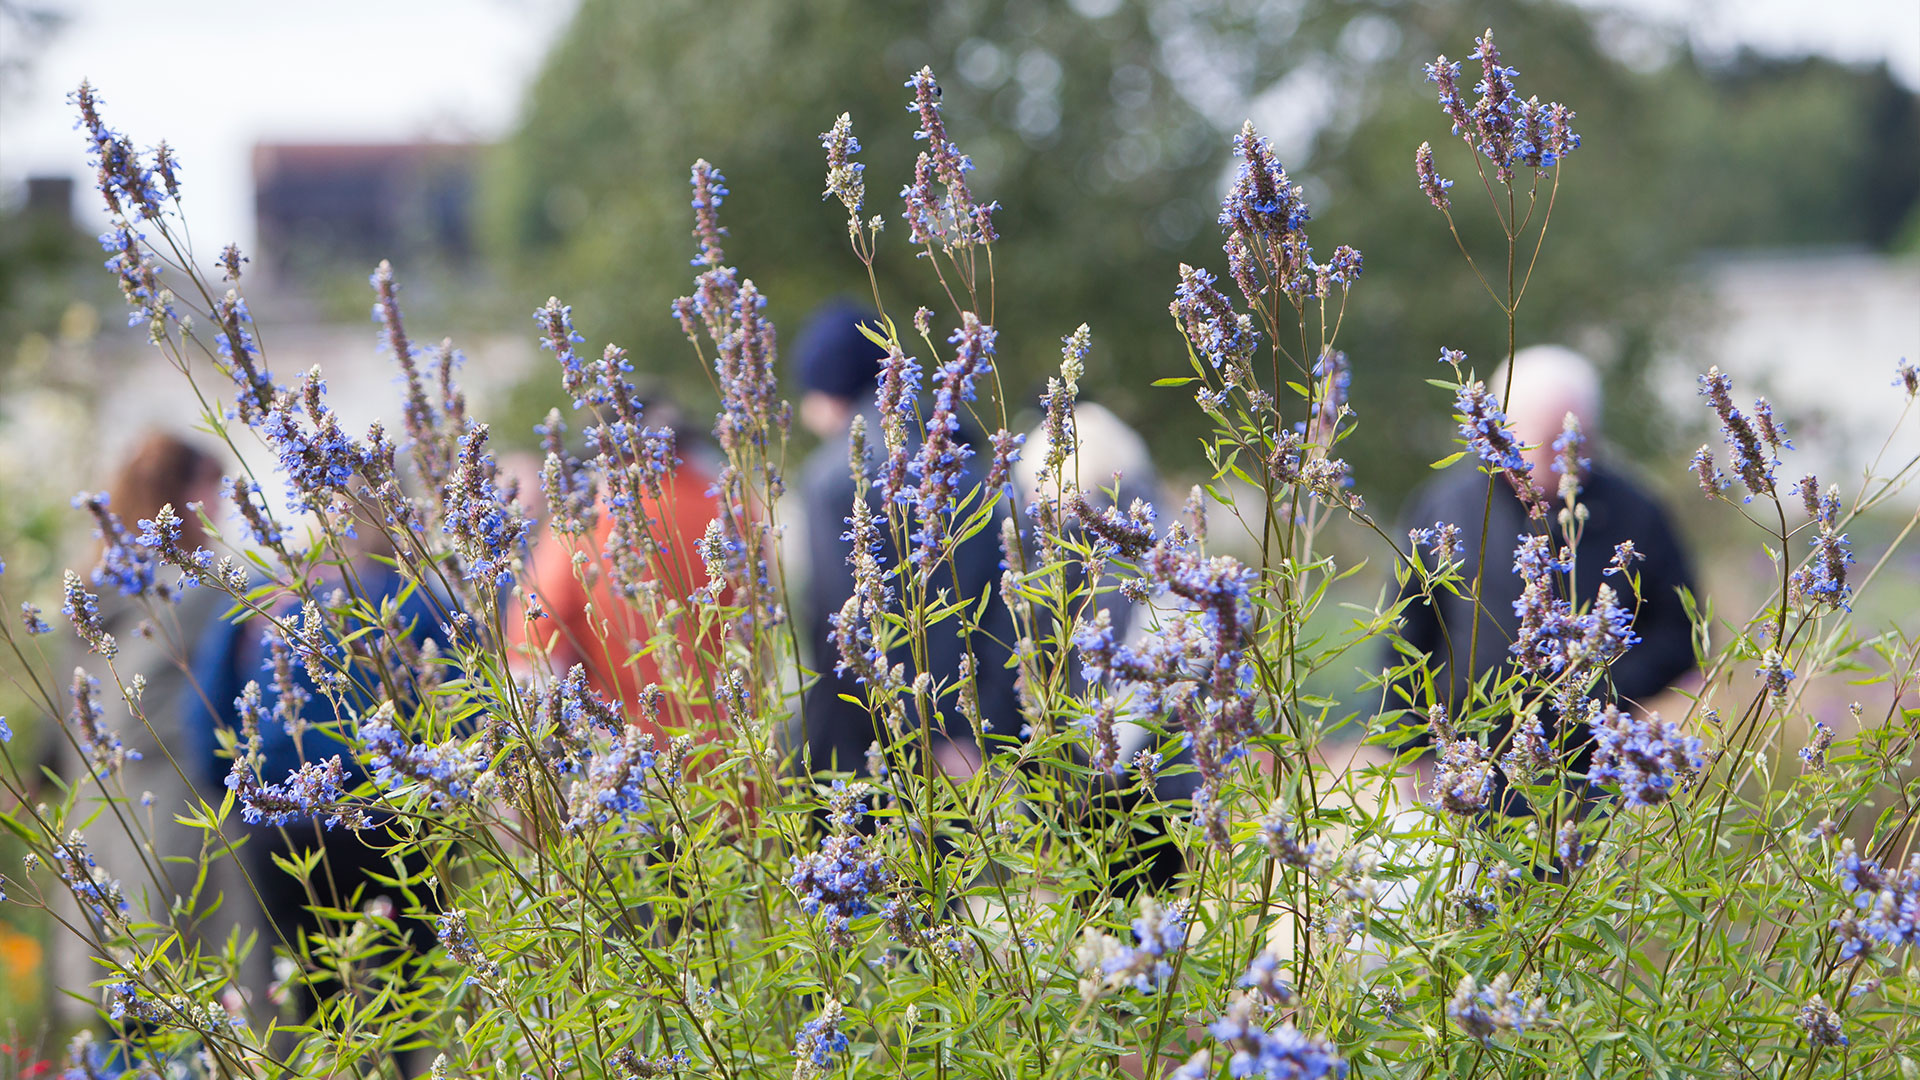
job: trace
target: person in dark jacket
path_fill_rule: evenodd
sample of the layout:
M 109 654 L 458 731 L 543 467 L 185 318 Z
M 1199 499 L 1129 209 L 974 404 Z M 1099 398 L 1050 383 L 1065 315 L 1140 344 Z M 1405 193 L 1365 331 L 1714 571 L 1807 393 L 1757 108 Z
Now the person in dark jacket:
M 1586 516 L 1579 528 L 1571 599 L 1577 608 L 1591 605 L 1602 583 L 1610 586 L 1629 607 L 1636 601 L 1624 575 L 1603 576 L 1619 545 L 1629 541 L 1640 558 L 1632 565 L 1640 585 L 1633 629 L 1640 640 L 1612 663 L 1593 696 L 1621 706 L 1641 705 L 1685 679 L 1695 668 L 1692 625 L 1680 593 L 1694 588 L 1688 553 L 1658 500 L 1592 450 L 1577 493 Z M 1430 655 L 1440 704 L 1464 702 L 1471 679 L 1493 670 L 1503 675 L 1513 670 L 1510 650 L 1520 623 L 1515 608 L 1523 583 L 1513 571 L 1513 555 L 1520 536 L 1539 529 L 1508 480 L 1494 477 L 1490 514 L 1487 507 L 1488 476 L 1464 463 L 1441 474 L 1412 496 L 1402 516 L 1407 529 L 1425 529 L 1448 523 L 1458 528 L 1463 578 L 1470 583 L 1478 572 L 1482 582 L 1478 634 L 1473 629 L 1474 610 L 1468 599 L 1441 591 L 1431 603 L 1417 597 L 1405 610 L 1402 634 L 1408 644 Z M 1585 357 L 1559 346 L 1540 346 L 1517 354 L 1506 413 L 1531 465 L 1534 484 L 1549 503 L 1546 525 L 1556 552 L 1567 540 L 1560 519 L 1553 445 L 1571 412 L 1592 447 L 1602 404 L 1597 374 Z M 1583 728 L 1567 738 L 1572 772 L 1584 774 L 1591 755 L 1590 734 Z M 1416 688 L 1401 684 L 1402 699 L 1387 704 L 1423 713 L 1425 703 L 1414 698 Z M 1487 384 L 1497 395 L 1507 383 L 1504 367 Z M 1549 712 L 1542 720 L 1553 738 L 1556 718 Z M 1487 515 L 1486 544 L 1481 544 L 1483 515 Z
M 835 674 L 838 653 L 830 621 L 854 591 L 853 573 L 847 561 L 852 546 L 846 535 L 856 489 L 849 468 L 849 433 L 854 416 L 863 414 L 877 455 L 881 425 L 872 398 L 883 352 L 860 332 L 861 323 L 878 326 L 870 312 L 849 302 L 834 302 L 815 312 L 798 338 L 795 353 L 802 394 L 799 418 L 822 442 L 803 467 L 799 493 L 805 516 L 805 545 L 810 574 L 803 625 L 817 679 L 805 694 L 802 710 L 807 760 L 813 769 L 865 773 L 868 749 L 886 736 L 862 704 L 864 690 L 852 673 Z M 950 688 L 959 674 L 963 651 L 974 656 L 981 714 L 997 735 L 1016 736 L 1021 725 L 1007 643 L 1013 639 L 1011 615 L 997 593 L 1002 564 L 997 540 L 1002 507 L 990 526 L 958 546 L 951 588 L 966 598 L 990 594 L 978 631 L 963 637 L 944 624 L 929 637 L 928 673 Z M 945 767 L 960 769 L 979 758 L 972 728 L 950 696 L 941 703 L 947 727 L 935 753 Z M 984 438 L 964 428 L 961 435 L 976 449 L 961 487 L 979 483 L 985 475 Z M 907 663 L 909 682 L 917 673 L 904 646 L 889 656 L 889 663 Z M 877 490 L 869 490 L 869 507 L 883 520 L 886 511 Z M 902 554 L 889 544 L 884 556 L 888 568 L 900 565 Z
M 340 756 L 349 790 L 368 777 L 340 720 L 364 723 L 378 704 L 371 689 L 350 689 L 342 714 L 302 664 L 290 663 L 277 675 L 271 622 L 246 612 L 232 619 L 215 619 L 202 635 L 194 654 L 193 684 L 182 698 L 183 723 L 189 744 L 182 764 L 200 771 L 203 785 L 224 793 L 234 762 L 218 749 L 218 728 L 232 729 L 244 744 L 240 700 L 251 682 L 257 684 L 259 727 L 257 773 L 262 784 L 283 783 L 298 767 Z M 428 869 L 424 853 L 404 851 L 387 815 L 374 814 L 368 828 L 325 827 L 317 816 L 230 826 L 247 834 L 240 854 L 249 867 L 274 933 L 262 940 L 306 952 L 314 935 L 339 932 L 341 921 L 321 910 L 355 911 L 372 906 L 390 907 L 396 868 L 417 879 Z M 394 603 L 387 628 L 372 628 L 356 617 L 324 631 L 336 656 L 381 654 L 380 666 L 402 673 L 403 695 L 415 686 L 404 673 L 431 668 L 430 652 L 449 637 L 450 604 L 426 587 L 410 585 L 392 565 L 393 551 L 386 532 L 371 521 L 361 524 L 344 570 L 329 570 L 318 591 L 322 596 L 351 581 L 355 593 L 375 610 Z M 405 949 L 418 954 L 436 943 L 435 927 L 426 919 L 399 921 Z M 260 601 L 289 630 L 301 628 L 301 602 L 284 593 Z M 307 880 L 295 877 L 282 863 L 324 854 Z M 321 991 L 297 993 L 299 1008 L 310 1010 Z M 373 666 L 355 662 L 356 679 L 373 681 Z M 283 692 L 300 700 L 283 709 Z M 411 1061 L 411 1051 L 396 1056 L 404 1064 Z

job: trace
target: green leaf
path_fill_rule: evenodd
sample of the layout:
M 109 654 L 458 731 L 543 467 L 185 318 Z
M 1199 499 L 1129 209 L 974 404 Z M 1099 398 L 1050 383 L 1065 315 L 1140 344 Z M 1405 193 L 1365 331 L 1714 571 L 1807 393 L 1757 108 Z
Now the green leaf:
M 1436 461 L 1430 464 L 1430 468 L 1436 470 L 1445 469 L 1461 459 L 1465 455 L 1467 451 L 1463 449 Z
M 1191 376 L 1185 377 L 1168 377 L 1156 379 L 1150 384 L 1155 387 L 1173 387 L 1184 386 L 1199 381 L 1199 377 Z

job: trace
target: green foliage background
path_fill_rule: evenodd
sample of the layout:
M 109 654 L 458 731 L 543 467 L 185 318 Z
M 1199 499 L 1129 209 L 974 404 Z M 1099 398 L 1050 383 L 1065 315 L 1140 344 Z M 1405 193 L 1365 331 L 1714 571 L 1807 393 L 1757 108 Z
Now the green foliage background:
M 1541 97 L 1578 101 L 1586 148 L 1565 189 L 1522 330 L 1522 343 L 1566 339 L 1596 355 L 1615 383 L 1609 436 L 1632 451 L 1662 445 L 1641 380 L 1663 322 L 1686 302 L 1681 271 L 1702 248 L 1788 244 L 1911 246 L 1920 161 L 1920 108 L 1885 69 L 1744 57 L 1711 66 L 1651 27 L 1553 2 L 1279 3 L 981 0 L 943 4 L 750 0 L 717 10 L 683 0 L 641 5 L 587 0 L 548 60 L 485 184 L 485 233 L 519 308 L 559 292 L 592 342 L 617 341 L 698 411 L 711 394 L 666 308 L 687 277 L 687 166 L 705 156 L 729 176 L 734 261 L 770 295 L 770 313 L 790 334 L 813 305 L 836 293 L 865 294 L 837 207 L 806 214 L 823 184 L 817 133 L 847 109 L 867 150 L 869 209 L 897 224 L 912 129 L 902 82 L 923 63 L 940 75 L 950 131 L 977 163 L 976 191 L 1001 202 L 997 320 L 1008 387 L 1019 394 L 1057 361 L 1057 339 L 1084 318 L 1095 330 L 1092 393 L 1139 426 L 1163 453 L 1192 445 L 1199 418 L 1146 384 L 1183 359 L 1165 309 L 1181 260 L 1224 271 L 1211 211 L 1226 174 L 1229 133 L 1249 111 L 1295 126 L 1308 104 L 1260 95 L 1291 77 L 1321 90 L 1306 97 L 1331 102 L 1308 155 L 1288 162 L 1314 204 L 1321 255 L 1345 241 L 1368 255 L 1367 274 L 1342 332 L 1355 366 L 1355 408 L 1395 422 L 1348 451 L 1369 491 L 1394 499 L 1424 473 L 1416 446 L 1431 445 L 1446 425 L 1445 406 L 1408 374 L 1427 371 L 1443 342 L 1486 358 L 1499 346 L 1478 323 L 1477 284 L 1444 272 L 1459 253 L 1414 186 L 1408 148 L 1430 134 L 1418 65 L 1491 24 Z M 898 311 L 931 300 L 925 276 L 893 246 L 879 266 L 884 299 Z M 1462 199 L 1478 196 L 1465 152 L 1442 145 L 1440 162 Z M 553 402 L 544 382 L 521 396 L 528 425 Z

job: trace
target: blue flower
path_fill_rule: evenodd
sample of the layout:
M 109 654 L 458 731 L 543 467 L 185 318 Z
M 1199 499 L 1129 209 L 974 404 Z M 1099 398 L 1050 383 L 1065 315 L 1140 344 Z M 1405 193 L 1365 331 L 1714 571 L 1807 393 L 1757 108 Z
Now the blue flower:
M 1249 317 L 1235 312 L 1230 301 L 1214 287 L 1215 277 L 1205 270 L 1181 264 L 1180 279 L 1171 308 L 1191 344 L 1217 369 L 1228 369 L 1251 356 L 1257 344 L 1258 336 Z
M 1790 583 L 1791 590 L 1809 602 L 1850 611 L 1851 588 L 1846 581 L 1847 567 L 1854 562 L 1847 534 L 1836 531 L 1839 514 L 1839 490 L 1836 484 L 1823 494 L 1817 494 L 1817 483 L 1809 476 L 1803 483 L 1803 488 L 1812 487 L 1804 493 L 1818 529 L 1811 543 L 1813 554 L 1807 565 L 1791 574 Z
M 1442 750 L 1431 786 L 1434 808 L 1456 814 L 1473 815 L 1485 809 L 1491 794 L 1494 770 L 1485 747 L 1471 737 L 1452 740 Z
M 439 943 L 452 960 L 475 969 L 476 974 L 468 977 L 467 981 L 470 985 L 478 982 L 480 976 L 494 976 L 500 973 L 499 966 L 485 956 L 470 928 L 465 910 L 454 908 L 442 913 L 436 924 L 436 935 Z
M 1570 129 L 1575 113 L 1557 102 L 1541 103 L 1537 97 L 1521 101 L 1513 83 L 1519 71 L 1503 64 L 1490 29 L 1476 40 L 1471 57 L 1479 62 L 1482 76 L 1473 89 L 1480 97 L 1469 106 L 1459 88 L 1461 65 L 1443 55 L 1423 67 L 1426 79 L 1438 86 L 1438 102 L 1451 123 L 1453 134 L 1465 137 L 1469 144 L 1494 164 L 1501 183 L 1509 183 L 1518 164 L 1550 169 L 1580 145 L 1580 136 Z M 1432 170 L 1429 153 L 1421 184 L 1438 206 L 1444 207 L 1444 197 L 1426 182 Z
M 1920 944 L 1920 854 L 1911 857 L 1906 868 L 1896 874 L 1885 870 L 1877 860 L 1858 855 L 1851 840 L 1844 841 L 1835 868 L 1843 891 L 1852 894 L 1854 907 L 1865 914 L 1862 919 L 1849 912 L 1831 923 L 1843 939 L 1842 960 L 1865 952 L 1869 943 L 1877 943 L 1893 951 Z
M 1258 135 L 1249 120 L 1233 140 L 1234 153 L 1239 160 L 1229 192 L 1224 201 L 1217 221 L 1225 230 L 1277 243 L 1283 236 L 1303 230 L 1310 216 L 1300 187 L 1293 183 L 1275 155 L 1270 140 Z
M 693 190 L 691 205 L 695 213 L 694 235 L 699 241 L 700 254 L 691 262 L 695 266 L 719 267 L 726 260 L 719 240 L 728 231 L 718 224 L 717 211 L 730 191 L 725 187 L 725 176 L 717 169 L 701 158 L 690 169 L 690 180 Z
M 844 1016 L 842 1005 L 837 1000 L 829 999 L 820 1016 L 804 1024 L 796 1040 L 793 1056 L 799 1059 L 803 1067 L 809 1066 L 816 1071 L 825 1071 L 832 1065 L 834 1055 L 846 1052 L 850 1045 L 848 1036 L 838 1028 Z
M 622 726 L 604 747 L 596 746 L 588 755 L 580 777 L 573 781 L 569 796 L 570 818 L 564 827 L 569 830 L 605 823 L 618 816 L 623 822 L 647 814 L 647 773 L 657 764 L 653 736 L 629 724 Z M 469 758 L 462 759 L 469 772 L 477 771 L 485 763 Z
M 920 118 L 915 138 L 928 144 L 917 157 L 913 181 L 901 189 L 912 242 L 917 245 L 938 244 L 947 250 L 991 242 L 998 238 L 990 216 L 999 208 L 997 203 L 976 204 L 965 178 L 974 165 L 948 138 L 940 108 L 941 91 L 929 67 L 923 67 L 903 85 L 914 92 L 914 101 L 906 107 Z M 944 194 L 935 193 L 936 182 L 944 189 Z
M 1486 466 L 1514 475 L 1525 476 L 1531 472 L 1531 466 L 1522 453 L 1524 446 L 1512 430 L 1497 398 L 1480 380 L 1459 388 L 1456 398 L 1456 408 L 1459 415 L 1459 435 Z
M 1678 723 L 1664 719 L 1656 712 L 1637 717 L 1608 703 L 1591 725 L 1596 749 L 1588 778 L 1595 783 L 1618 785 L 1629 808 L 1658 805 L 1671 799 L 1677 787 L 1707 766 L 1700 739 L 1687 735 Z
M 825 189 L 821 198 L 835 197 L 839 199 L 848 211 L 852 222 L 857 226 L 858 217 L 864 201 L 864 165 L 852 160 L 852 155 L 859 153 L 862 147 L 852 132 L 850 114 L 843 113 L 836 120 L 830 130 L 820 136 L 822 146 L 826 153 L 828 169 Z
M 1784 429 L 1773 421 L 1770 408 L 1762 398 L 1757 404 L 1761 422 L 1758 426 L 1733 405 L 1731 398 L 1731 379 L 1715 365 L 1699 377 L 1701 395 L 1707 398 L 1721 422 L 1724 438 L 1730 449 L 1733 467 L 1749 491 L 1748 500 L 1755 495 L 1770 495 L 1774 493 L 1775 471 L 1780 463 L 1775 451 L 1789 445 L 1784 436 Z M 1710 487 L 1709 472 L 1713 477 L 1711 485 L 1722 489 L 1727 485 L 1717 472 L 1711 472 L 1711 453 L 1704 447 L 1695 456 L 1695 469 L 1700 475 L 1703 488 Z
M 93 585 L 114 587 L 126 596 L 144 596 L 154 590 L 156 566 L 152 551 L 139 539 L 129 535 L 118 516 L 109 509 L 110 496 L 105 492 L 90 494 L 82 492 L 73 498 L 72 507 L 87 511 L 95 520 L 94 537 L 101 541 L 101 557 L 90 576 Z
M 98 608 L 98 596 L 85 589 L 77 575 L 72 570 L 65 570 L 63 577 L 64 598 L 62 610 L 72 624 L 77 635 L 88 644 L 90 651 L 110 660 L 117 654 L 117 644 L 113 636 L 107 632 Z
M 1173 974 L 1172 959 L 1186 947 L 1187 929 L 1185 904 L 1161 905 L 1148 896 L 1142 899 L 1138 915 L 1132 920 L 1131 927 L 1134 942 L 1133 946 L 1117 945 L 1101 960 L 1101 972 L 1111 986 L 1128 985 L 1141 994 L 1154 994 Z
M 465 565 L 464 578 L 506 587 L 513 583 L 513 560 L 522 550 L 533 525 L 516 502 L 509 502 L 497 485 L 495 463 L 485 447 L 488 436 L 488 425 L 470 422 L 459 446 L 457 461 L 448 484 L 445 502 L 447 509 L 442 531 L 453 537 Z
M 1254 1019 L 1255 1002 L 1243 995 L 1235 998 L 1218 1020 L 1208 1027 L 1211 1035 L 1234 1051 L 1229 1059 L 1229 1075 L 1237 1080 L 1338 1080 L 1348 1075 L 1348 1065 L 1327 1041 L 1302 1032 L 1289 1022 L 1270 1032 Z
M 474 779 L 484 766 L 457 736 L 437 745 L 417 743 L 393 726 L 391 710 L 383 709 L 360 726 L 360 737 L 365 745 L 368 765 L 373 769 L 376 781 L 392 791 L 414 783 L 431 792 L 433 807 L 440 809 L 472 799 Z
M 52 627 L 45 621 L 39 608 L 32 603 L 22 601 L 21 606 L 21 617 L 24 628 L 29 635 L 44 635 L 52 632 Z
M 1450 198 L 1446 193 L 1453 185 L 1453 181 L 1441 177 L 1437 171 L 1430 142 L 1422 142 L 1416 152 L 1415 166 L 1418 184 L 1423 193 L 1427 195 L 1435 209 L 1447 210 L 1450 206 Z
M 874 912 L 874 894 L 885 889 L 890 879 L 877 852 L 866 846 L 865 838 L 857 834 L 831 836 L 824 840 L 817 852 L 790 858 L 793 872 L 787 880 L 805 912 L 823 917 L 829 934 L 838 945 L 850 946 L 853 940 L 848 928 L 850 921 Z
M 1465 976 L 1447 1007 L 1447 1014 L 1464 1032 L 1484 1045 L 1490 1045 L 1497 1033 L 1523 1034 L 1546 1018 L 1545 1000 L 1537 998 L 1530 1002 L 1519 991 L 1511 989 L 1511 977 L 1503 973 L 1486 986 L 1481 988 L 1473 976 Z

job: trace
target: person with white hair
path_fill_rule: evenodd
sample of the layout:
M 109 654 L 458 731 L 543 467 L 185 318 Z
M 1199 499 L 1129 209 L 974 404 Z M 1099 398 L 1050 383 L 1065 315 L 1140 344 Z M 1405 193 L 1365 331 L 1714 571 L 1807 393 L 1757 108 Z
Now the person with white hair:
M 1529 469 L 1532 494 L 1516 490 L 1513 471 L 1494 478 L 1490 508 L 1487 476 L 1471 457 L 1441 474 L 1409 498 L 1401 520 L 1424 545 L 1420 555 L 1432 566 L 1434 541 L 1452 540 L 1465 581 L 1482 580 L 1476 634 L 1474 605 L 1462 597 L 1442 591 L 1429 603 L 1410 585 L 1401 634 L 1407 643 L 1430 655 L 1439 705 L 1455 706 L 1466 699 L 1468 685 L 1489 671 L 1513 671 L 1512 647 L 1520 627 L 1521 578 L 1513 570 L 1515 550 L 1522 536 L 1545 529 L 1556 553 L 1575 534 L 1572 602 L 1578 610 L 1591 606 L 1603 585 L 1615 591 L 1621 605 L 1634 612 L 1633 629 L 1639 640 L 1613 661 L 1593 697 L 1623 706 L 1642 703 L 1688 677 L 1695 667 L 1691 621 L 1681 594 L 1694 588 L 1689 558 L 1671 521 L 1656 499 L 1595 449 L 1603 402 L 1598 372 L 1584 356 L 1563 346 L 1545 345 L 1524 349 L 1513 358 L 1510 385 L 1504 364 L 1487 384 L 1500 400 Z M 1423 725 L 1427 706 L 1416 685 L 1402 682 L 1388 708 L 1410 708 L 1411 723 Z M 1584 774 L 1591 755 L 1590 733 L 1582 728 L 1565 739 L 1573 773 Z M 1624 543 L 1639 585 L 1637 599 L 1626 575 L 1606 573 Z M 1567 456 L 1555 452 L 1566 431 L 1577 425 L 1580 447 Z M 1577 499 L 1579 515 L 1563 513 L 1570 493 Z M 1557 718 L 1550 712 L 1541 719 L 1553 738 Z M 1573 460 L 1571 477 L 1557 466 L 1563 456 Z M 1544 522 L 1530 513 L 1530 499 L 1544 511 Z M 1504 726 L 1494 732 L 1497 746 L 1507 733 Z M 1503 790 L 1493 805 L 1506 805 Z

